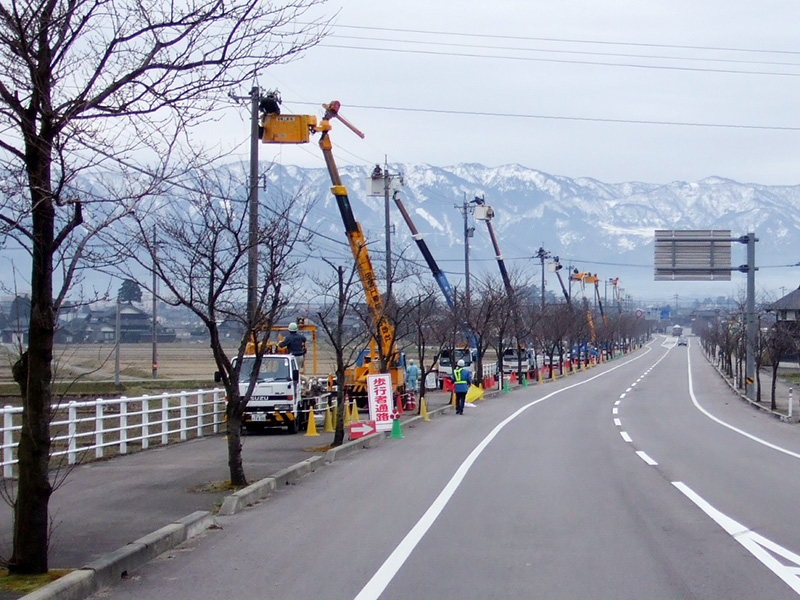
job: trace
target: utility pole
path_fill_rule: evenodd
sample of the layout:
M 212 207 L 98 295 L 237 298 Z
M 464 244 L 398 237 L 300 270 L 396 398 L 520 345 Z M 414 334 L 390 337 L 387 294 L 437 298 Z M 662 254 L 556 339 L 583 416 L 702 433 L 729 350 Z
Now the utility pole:
M 261 98 L 259 86 L 254 86 L 248 96 L 237 96 L 231 93 L 230 97 L 236 101 L 250 100 L 251 104 L 250 172 L 249 177 L 249 191 L 248 210 L 249 222 L 247 316 L 249 325 L 253 327 L 256 319 L 258 274 L 258 154 L 259 132 L 259 105 Z
M 459 209 L 462 213 L 464 222 L 464 234 L 465 252 L 464 256 L 465 264 L 465 291 L 467 307 L 468 309 L 471 304 L 470 279 L 469 254 L 469 239 L 474 233 L 474 228 L 469 227 L 468 215 L 469 205 L 467 202 L 465 192 L 464 197 L 463 205 L 455 205 L 455 208 Z
M 385 154 L 384 169 L 384 189 L 385 211 L 385 233 L 386 255 L 386 291 L 387 303 L 392 296 L 391 241 L 390 197 L 390 178 L 388 166 L 388 158 Z
M 757 326 L 755 314 L 755 243 L 757 239 L 754 232 L 750 232 L 746 235 L 747 251 L 747 287 L 746 310 L 746 339 L 747 343 L 745 373 L 745 395 L 751 400 L 755 400 L 755 356 L 757 337 Z
M 386 293 L 387 301 L 392 295 L 392 270 L 391 247 L 391 237 L 393 232 L 393 228 L 390 217 L 390 198 L 399 193 L 399 186 L 405 185 L 401 174 L 394 173 L 390 173 L 388 165 L 388 160 L 385 156 L 384 168 L 382 170 L 379 164 L 376 165 L 368 179 L 367 192 L 367 196 L 384 196 L 385 222 L 386 264 Z M 373 184 L 383 182 L 382 189 Z
M 260 94 L 259 89 L 256 85 L 250 90 L 251 108 L 251 135 L 250 160 L 249 222 L 248 286 L 248 299 L 247 306 L 249 327 L 254 327 L 256 319 L 257 291 L 258 283 L 258 165 L 259 121 L 259 108 Z
M 540 247 L 537 252 L 534 258 L 539 258 L 541 265 L 541 307 L 543 311 L 545 307 L 545 259 L 550 257 L 552 255 L 542 247 Z
M 153 229 L 153 267 L 152 290 L 153 297 L 152 302 L 153 321 L 152 326 L 152 379 L 157 379 L 157 296 L 157 285 L 158 281 L 157 277 L 156 268 L 157 236 L 156 227 L 154 224 Z

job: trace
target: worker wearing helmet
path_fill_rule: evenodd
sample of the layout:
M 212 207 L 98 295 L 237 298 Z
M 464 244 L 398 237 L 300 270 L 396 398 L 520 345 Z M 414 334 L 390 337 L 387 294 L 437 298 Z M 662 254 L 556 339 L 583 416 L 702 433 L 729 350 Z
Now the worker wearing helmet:
M 289 332 L 285 338 L 277 345 L 281 348 L 286 348 L 296 359 L 300 368 L 302 368 L 304 364 L 304 357 L 306 353 L 306 339 L 304 335 L 298 332 L 298 326 L 296 322 L 291 322 L 288 327 Z
M 415 399 L 418 389 L 419 371 L 419 367 L 415 364 L 413 359 L 410 359 L 405 372 L 405 382 L 407 390 Z
M 464 407 L 467 393 L 472 380 L 471 375 L 469 370 L 465 368 L 465 363 L 463 359 L 458 360 L 457 367 L 453 370 L 454 384 L 454 390 L 456 398 L 456 414 L 463 414 Z

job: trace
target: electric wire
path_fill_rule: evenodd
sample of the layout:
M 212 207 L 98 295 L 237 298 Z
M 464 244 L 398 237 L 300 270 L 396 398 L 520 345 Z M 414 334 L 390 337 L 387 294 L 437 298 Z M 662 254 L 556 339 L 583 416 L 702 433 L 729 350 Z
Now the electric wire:
M 409 44 L 442 47 L 469 48 L 473 49 L 560 54 L 599 56 L 615 58 L 627 58 L 661 60 L 696 62 L 713 62 L 734 64 L 800 67 L 800 63 L 788 62 L 707 57 L 673 56 L 645 54 L 635 54 L 619 52 L 602 52 L 582 50 L 570 50 L 550 48 L 535 48 L 515 46 L 501 46 L 485 44 L 472 44 L 436 41 L 342 35 L 338 34 L 331 34 L 327 38 L 345 39 L 359 41 L 384 42 L 399 44 Z
M 508 35 L 432 30 L 395 28 L 374 26 L 364 26 L 344 24 L 336 24 L 335 27 L 346 29 L 350 29 L 433 35 L 440 37 L 452 36 L 458 37 L 496 39 L 526 41 L 585 44 L 610 45 L 629 47 L 640 47 L 689 50 L 738 52 L 773 54 L 800 55 L 800 51 L 714 46 L 689 45 L 619 41 L 592 39 L 566 38 Z
M 599 117 L 586 117 L 555 115 L 533 114 L 447 109 L 368 105 L 353 105 L 349 107 L 366 110 L 391 111 L 436 114 L 443 114 L 461 116 L 497 117 L 502 118 L 551 120 L 589 122 L 667 126 L 698 127 L 755 130 L 788 131 L 800 131 L 800 126 L 752 125 L 740 124 L 679 121 L 667 121 L 640 119 L 607 118 Z
M 454 57 L 476 59 L 509 60 L 528 62 L 539 62 L 561 64 L 572 64 L 594 66 L 613 67 L 707 73 L 785 77 L 800 77 L 800 73 L 772 71 L 752 71 L 737 69 L 712 68 L 708 67 L 702 68 L 698 67 L 671 65 L 654 65 L 631 63 L 619 63 L 583 60 L 571 60 L 555 58 L 477 54 L 462 52 L 449 52 L 412 49 L 384 48 L 338 44 L 333 44 L 322 42 L 319 47 L 338 49 L 389 53 L 412 54 L 428 56 Z

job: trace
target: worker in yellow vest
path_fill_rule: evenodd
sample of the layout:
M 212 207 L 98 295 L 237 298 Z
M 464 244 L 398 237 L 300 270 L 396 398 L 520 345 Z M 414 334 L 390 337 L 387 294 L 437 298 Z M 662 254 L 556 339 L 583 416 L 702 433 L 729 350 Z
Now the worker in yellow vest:
M 454 382 L 454 391 L 456 395 L 456 414 L 463 414 L 466 396 L 467 393 L 472 380 L 470 371 L 465 368 L 464 360 L 458 360 L 457 367 L 453 370 Z

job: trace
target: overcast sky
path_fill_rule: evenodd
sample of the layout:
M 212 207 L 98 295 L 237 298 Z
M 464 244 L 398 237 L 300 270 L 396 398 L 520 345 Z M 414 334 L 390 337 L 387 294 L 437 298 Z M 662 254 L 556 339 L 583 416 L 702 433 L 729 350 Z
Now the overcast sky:
M 797 98 L 800 87 L 800 45 L 797 33 L 800 5 L 796 0 L 739 1 L 735 0 L 558 0 L 503 0 L 472 2 L 333 0 L 324 6 L 329 15 L 339 11 L 328 39 L 293 63 L 272 68 L 259 76 L 260 87 L 280 89 L 284 113 L 321 114 L 320 103 L 336 99 L 342 103 L 341 114 L 367 134 L 363 142 L 336 123 L 333 135 L 340 164 L 370 164 L 388 158 L 390 162 L 423 162 L 439 166 L 475 161 L 489 166 L 513 163 L 568 177 L 587 176 L 610 182 L 634 180 L 656 183 L 719 176 L 745 182 L 792 185 L 800 183 L 800 121 Z M 313 146 L 261 146 L 261 159 L 306 166 L 323 166 L 317 148 Z M 246 110 L 231 113 L 218 126 L 221 138 L 241 127 L 241 151 L 246 153 Z

